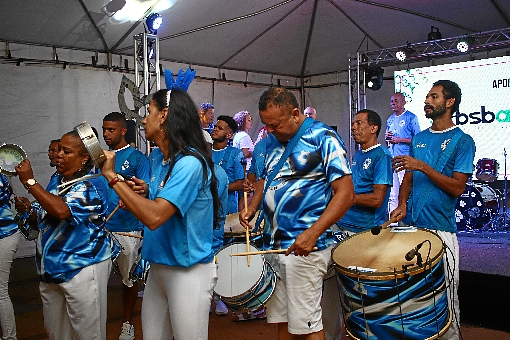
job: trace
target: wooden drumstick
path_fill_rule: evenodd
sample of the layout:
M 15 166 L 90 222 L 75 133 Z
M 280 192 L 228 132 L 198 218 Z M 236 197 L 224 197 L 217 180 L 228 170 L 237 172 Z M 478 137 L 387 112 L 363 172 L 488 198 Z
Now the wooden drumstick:
M 118 232 L 113 232 L 116 234 L 123 236 L 131 237 L 136 238 L 143 239 L 143 237 L 138 235 L 128 234 L 130 233 Z
M 264 254 L 275 254 L 284 253 L 289 249 L 274 249 L 270 250 L 265 250 L 261 251 L 247 252 L 230 254 L 231 258 L 233 256 L 246 256 Z M 317 247 L 313 247 L 312 250 L 318 250 L 318 248 Z
M 120 205 L 119 203 L 106 219 L 105 222 L 108 222 L 110 219 L 114 214 L 120 207 Z
M 246 243 L 247 253 L 251 252 L 250 251 L 249 229 L 250 228 L 246 228 L 245 231 Z M 244 207 L 245 215 L 247 215 L 248 209 L 248 207 L 247 192 L 243 190 L 244 202 Z M 244 157 L 241 161 L 242 167 L 243 165 L 245 183 L 247 179 L 246 167 L 247 163 L 245 158 Z M 248 267 L 250 267 L 250 257 L 248 253 L 247 255 L 247 259 Z
M 371 228 L 371 233 L 374 235 L 378 235 L 382 229 L 386 229 L 391 223 L 395 223 L 397 222 L 396 218 L 390 218 L 390 219 L 382 224 L 382 225 Z

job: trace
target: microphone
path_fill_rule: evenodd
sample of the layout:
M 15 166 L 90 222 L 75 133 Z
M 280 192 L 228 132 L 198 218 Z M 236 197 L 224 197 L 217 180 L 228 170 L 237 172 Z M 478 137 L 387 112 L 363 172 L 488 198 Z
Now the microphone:
M 424 243 L 426 242 L 426 240 L 420 243 L 414 248 L 409 251 L 405 256 L 405 258 L 407 261 L 411 261 L 416 255 L 423 244 Z

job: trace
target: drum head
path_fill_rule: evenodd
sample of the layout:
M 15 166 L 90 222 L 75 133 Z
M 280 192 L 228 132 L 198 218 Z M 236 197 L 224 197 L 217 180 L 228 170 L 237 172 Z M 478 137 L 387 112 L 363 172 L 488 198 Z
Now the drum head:
M 15 170 L 15 167 L 24 160 L 27 156 L 23 149 L 19 146 L 15 144 L 2 144 L 0 147 L 0 172 L 7 176 L 16 176 L 17 174 Z
M 417 228 L 412 231 L 400 232 L 395 232 L 396 228 L 382 229 L 379 235 L 373 235 L 370 230 L 356 234 L 339 243 L 333 251 L 333 261 L 338 272 L 353 277 L 367 278 L 374 280 L 385 280 L 397 277 L 403 277 L 407 274 L 412 275 L 422 272 L 425 268 L 413 264 L 417 260 L 409 261 L 404 258 L 408 252 L 422 242 L 427 240 L 431 243 L 429 259 L 426 258 L 429 253 L 429 243 L 425 242 L 419 251 L 424 262 L 431 261 L 431 265 L 435 265 L 441 258 L 443 254 L 443 242 L 437 234 L 424 229 Z M 403 265 L 407 266 L 407 270 L 403 270 Z
M 458 230 L 463 230 L 477 228 L 483 225 L 485 206 L 485 202 L 480 191 L 476 185 L 466 185 L 466 188 L 463 194 L 457 199 L 455 211 L 456 224 Z
M 240 213 L 236 213 L 232 214 L 228 214 L 225 221 L 224 228 L 224 234 L 229 235 L 244 235 L 246 231 L 244 227 L 240 224 L 239 217 Z M 258 210 L 255 215 L 255 216 L 249 223 L 250 227 L 254 229 L 256 221 L 262 210 Z M 261 231 L 264 227 L 264 220 L 262 220 L 258 230 Z
M 247 251 L 246 243 L 233 243 L 219 250 L 216 255 L 218 267 L 217 272 L 218 280 L 214 290 L 220 297 L 234 297 L 249 291 L 253 287 L 257 284 L 261 277 L 263 271 L 264 261 L 263 255 L 250 255 L 250 265 L 248 268 L 247 256 L 230 256 L 230 254 L 241 253 Z M 259 251 L 256 247 L 250 245 L 250 252 Z

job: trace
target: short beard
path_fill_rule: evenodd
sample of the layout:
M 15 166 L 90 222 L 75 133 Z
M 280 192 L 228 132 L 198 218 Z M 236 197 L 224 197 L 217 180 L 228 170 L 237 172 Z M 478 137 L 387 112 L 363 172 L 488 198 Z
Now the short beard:
M 444 106 L 438 106 L 438 107 L 433 109 L 432 112 L 425 112 L 426 119 L 427 118 L 431 119 L 436 118 L 442 116 L 446 113 L 446 107 Z

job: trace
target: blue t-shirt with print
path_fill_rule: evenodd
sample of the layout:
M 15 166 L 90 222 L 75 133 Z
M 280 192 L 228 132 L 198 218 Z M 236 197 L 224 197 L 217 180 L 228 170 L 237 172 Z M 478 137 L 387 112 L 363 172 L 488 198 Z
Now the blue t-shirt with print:
M 189 155 L 183 156 L 181 152 L 177 157 L 169 178 L 165 181 L 170 165 L 164 158 L 160 149 L 156 147 L 149 157 L 151 173 L 149 183 L 149 196 L 152 201 L 159 197 L 173 204 L 179 211 L 154 231 L 144 227 L 144 243 L 142 249 L 142 257 L 151 263 L 180 267 L 190 267 L 198 263 L 208 263 L 213 260 L 214 254 L 212 250 L 213 234 L 213 199 L 210 189 L 212 172 L 207 167 L 207 177 L 204 181 L 202 162 L 194 156 Z
M 215 164 L 214 167 L 214 171 L 216 176 L 218 189 L 218 195 L 221 205 L 219 211 L 219 215 L 220 219 L 218 228 L 213 229 L 213 252 L 215 253 L 223 246 L 224 242 L 223 238 L 224 234 L 224 226 L 226 218 L 226 213 L 228 202 L 228 179 L 227 175 L 223 169 L 219 165 Z
M 351 165 L 355 195 L 373 193 L 373 185 L 385 185 L 392 186 L 393 180 L 392 157 L 388 150 L 379 144 L 365 150 L 359 150 L 354 156 Z M 380 225 L 388 220 L 387 208 L 390 194 L 390 189 L 388 188 L 381 207 L 377 208 L 367 207 L 359 205 L 353 205 L 341 219 L 337 224 L 340 228 L 355 232 L 361 232 L 370 229 L 375 226 Z
M 219 150 L 212 149 L 212 158 L 214 163 L 222 167 L 226 173 L 230 184 L 238 180 L 244 180 L 244 170 L 243 166 L 241 162 L 244 157 L 242 151 L 238 149 L 231 146 L 227 146 L 226 148 Z M 228 203 L 227 214 L 232 214 L 238 212 L 238 191 L 233 191 L 228 193 Z
M 290 247 L 298 235 L 309 228 L 323 213 L 331 198 L 332 192 L 330 183 L 339 178 L 351 174 L 344 143 L 340 136 L 330 127 L 319 121 L 314 121 L 312 125 L 305 131 L 288 158 L 269 186 L 263 201 L 265 220 L 270 224 L 270 228 L 265 228 L 265 240 L 270 239 L 270 247 L 274 249 L 286 248 Z M 265 161 L 265 172 L 269 175 L 286 148 L 271 133 L 266 139 L 266 145 L 267 153 Z M 319 250 L 327 248 L 332 242 L 331 233 L 327 232 L 320 236 L 316 244 Z
M 402 138 L 412 138 L 420 132 L 420 128 L 417 116 L 413 113 L 406 110 L 401 115 L 397 116 L 393 113 L 387 120 L 386 131 L 392 131 L 394 136 Z M 410 149 L 410 144 L 404 143 L 399 143 L 395 144 L 389 144 L 389 150 L 393 157 L 401 155 L 409 155 Z
M 412 218 L 415 225 L 419 227 L 450 232 L 455 232 L 456 228 L 454 211 L 457 198 L 445 192 L 435 185 L 426 175 L 419 171 L 412 171 L 413 175 L 413 183 L 411 196 L 408 202 L 408 210 L 406 218 Z M 454 134 L 458 132 L 462 134 L 441 173 L 449 177 L 453 177 L 453 172 L 471 174 L 476 147 L 474 141 L 470 135 L 463 133 L 457 126 L 449 129 L 441 131 L 434 131 L 430 129 L 424 130 L 413 138 L 412 143 L 411 156 L 417 159 L 425 162 L 433 167 L 440 158 Z M 425 204 L 417 217 L 413 217 L 412 210 L 415 209 L 421 200 L 425 200 Z
M 266 138 L 259 141 L 255 146 L 252 156 L 252 160 L 251 165 L 247 173 L 255 174 L 256 178 L 257 179 L 261 178 L 264 172 L 264 163 L 266 155 Z
M 128 145 L 124 148 L 117 150 L 113 150 L 116 154 L 114 171 L 124 177 L 124 179 L 130 179 L 134 176 L 145 181 L 147 183 L 149 180 L 149 164 L 147 158 L 143 153 Z M 142 230 L 143 226 L 132 214 L 132 213 L 125 209 L 118 209 L 110 218 L 110 219 L 107 223 L 107 227 L 110 231 L 117 232 L 126 232 Z M 119 197 L 115 191 L 111 188 L 108 188 L 108 203 L 107 216 L 109 216 L 119 203 Z

